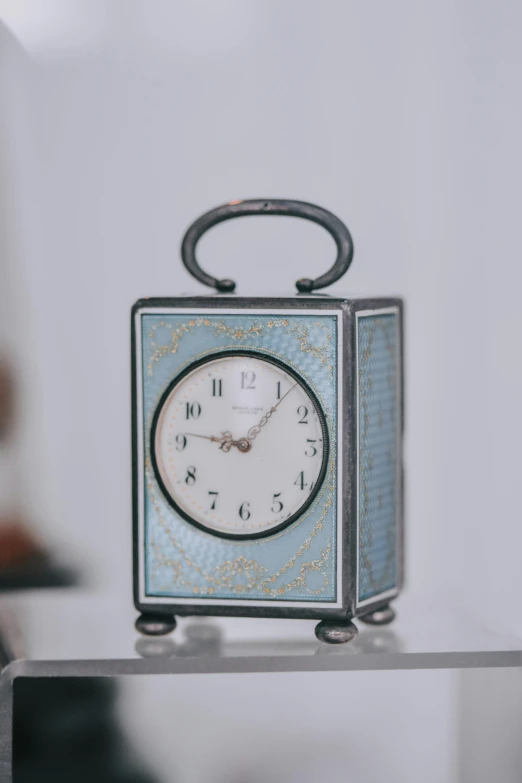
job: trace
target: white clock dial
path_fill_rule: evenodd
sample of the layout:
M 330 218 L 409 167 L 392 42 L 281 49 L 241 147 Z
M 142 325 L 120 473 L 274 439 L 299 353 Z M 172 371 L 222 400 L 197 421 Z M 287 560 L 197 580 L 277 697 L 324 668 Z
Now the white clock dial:
M 260 537 L 272 534 L 297 518 L 308 507 L 324 479 L 328 448 L 326 423 L 318 402 L 305 384 L 283 365 L 255 354 L 226 354 L 200 364 L 174 382 L 160 403 L 153 422 L 151 447 L 156 475 L 167 498 L 187 519 L 217 535 L 234 538 Z

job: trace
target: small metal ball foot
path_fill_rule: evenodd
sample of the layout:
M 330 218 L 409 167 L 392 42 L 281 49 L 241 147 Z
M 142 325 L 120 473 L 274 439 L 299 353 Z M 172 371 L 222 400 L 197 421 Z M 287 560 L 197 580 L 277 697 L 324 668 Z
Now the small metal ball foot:
M 315 629 L 315 635 L 320 641 L 331 644 L 341 644 L 349 642 L 353 640 L 358 636 L 358 628 L 351 621 L 330 621 L 324 620 L 319 622 Z
M 163 636 L 173 631 L 176 627 L 176 620 L 173 616 L 142 613 L 137 619 L 135 623 L 136 630 L 142 634 L 152 636 Z
M 392 622 L 396 616 L 394 609 L 388 604 L 387 604 L 365 615 L 358 617 L 361 621 L 369 625 L 377 626 L 386 625 Z

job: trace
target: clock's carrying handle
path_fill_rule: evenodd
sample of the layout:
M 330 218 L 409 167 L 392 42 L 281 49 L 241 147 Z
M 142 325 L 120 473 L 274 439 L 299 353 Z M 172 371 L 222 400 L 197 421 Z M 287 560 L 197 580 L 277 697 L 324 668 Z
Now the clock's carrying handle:
M 309 292 L 334 284 L 348 269 L 354 255 L 353 241 L 349 231 L 342 221 L 330 212 L 316 205 L 304 202 L 284 199 L 251 199 L 253 200 L 234 201 L 218 207 L 202 215 L 188 229 L 183 239 L 181 249 L 182 261 L 190 273 L 200 282 L 221 292 L 234 292 L 236 285 L 235 281 L 228 279 L 219 280 L 205 272 L 198 264 L 195 253 L 195 248 L 201 236 L 213 226 L 230 219 L 244 216 L 261 215 L 276 215 L 302 218 L 317 223 L 327 230 L 333 238 L 337 247 L 337 257 L 333 266 L 324 274 L 314 280 L 305 278 L 298 280 L 296 285 L 299 292 Z

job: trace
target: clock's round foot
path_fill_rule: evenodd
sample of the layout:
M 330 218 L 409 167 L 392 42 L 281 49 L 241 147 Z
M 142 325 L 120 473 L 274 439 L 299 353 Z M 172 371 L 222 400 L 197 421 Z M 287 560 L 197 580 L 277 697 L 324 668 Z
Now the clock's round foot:
M 145 635 L 154 636 L 160 636 L 165 635 L 173 631 L 176 627 L 176 621 L 173 616 L 154 614 L 142 613 L 137 619 L 135 623 L 135 627 L 137 631 Z
M 385 605 L 365 615 L 360 616 L 359 619 L 366 624 L 377 626 L 378 625 L 386 625 L 392 622 L 396 616 L 394 609 L 388 604 Z
M 330 621 L 324 620 L 319 622 L 315 629 L 316 636 L 320 641 L 332 644 L 340 644 L 349 642 L 355 639 L 358 634 L 358 629 L 351 621 Z

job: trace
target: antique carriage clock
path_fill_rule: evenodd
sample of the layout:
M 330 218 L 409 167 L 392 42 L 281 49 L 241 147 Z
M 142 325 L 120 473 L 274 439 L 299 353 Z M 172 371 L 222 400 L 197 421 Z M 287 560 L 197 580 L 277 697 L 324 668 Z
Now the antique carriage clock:
M 313 294 L 344 275 L 353 257 L 353 243 L 346 225 L 324 209 L 304 202 L 267 199 L 232 202 L 204 214 L 188 230 L 182 242 L 182 261 L 195 278 L 218 291 L 212 295 L 139 300 L 132 309 L 134 572 L 135 606 L 141 613 L 135 627 L 144 634 L 164 634 L 175 628 L 175 615 L 228 615 L 317 619 L 316 636 L 324 642 L 345 642 L 356 637 L 355 617 L 373 624 L 389 623 L 395 615 L 388 602 L 397 596 L 403 581 L 402 400 L 402 301 L 395 298 L 354 299 Z M 334 267 L 315 280 L 298 280 L 296 297 L 248 298 L 234 295 L 235 282 L 213 278 L 196 263 L 195 246 L 210 227 L 232 218 L 262 214 L 300 217 L 320 224 L 334 237 L 338 252 Z

